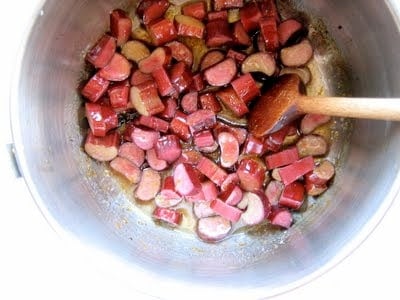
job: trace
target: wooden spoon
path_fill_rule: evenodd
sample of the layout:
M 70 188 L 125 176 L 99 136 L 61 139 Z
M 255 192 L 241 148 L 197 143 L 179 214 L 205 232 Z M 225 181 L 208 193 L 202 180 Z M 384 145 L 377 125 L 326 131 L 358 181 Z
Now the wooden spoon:
M 276 131 L 280 129 L 305 113 L 311 113 L 335 116 L 357 118 L 388 120 L 400 120 L 400 98 L 356 98 L 334 97 L 315 97 L 302 95 L 300 90 L 302 86 L 300 78 L 294 74 L 288 74 L 280 77 L 277 83 L 266 93 L 259 98 L 251 110 L 248 121 L 249 132 L 256 137 L 261 137 Z

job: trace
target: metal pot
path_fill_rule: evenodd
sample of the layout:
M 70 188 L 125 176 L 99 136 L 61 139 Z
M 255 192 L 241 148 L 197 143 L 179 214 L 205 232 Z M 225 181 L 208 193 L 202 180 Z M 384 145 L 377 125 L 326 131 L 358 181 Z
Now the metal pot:
M 109 11 L 117 7 L 126 8 L 133 3 L 118 0 L 80 1 L 73 0 L 57 1 L 48 0 L 44 3 L 33 22 L 22 51 L 12 93 L 12 128 L 19 166 L 37 204 L 52 226 L 60 233 L 107 254 L 108 258 L 120 262 L 118 273 L 134 278 L 132 284 L 135 288 L 164 298 L 168 289 L 181 291 L 173 297 L 187 297 L 186 291 L 212 295 L 258 298 L 277 294 L 303 284 L 327 270 L 346 256 L 363 241 L 381 219 L 400 188 L 400 159 L 397 152 L 400 147 L 400 124 L 365 120 L 356 121 L 346 128 L 339 128 L 348 122 L 338 119 L 336 123 L 341 137 L 333 146 L 334 159 L 338 161 L 338 171 L 333 187 L 305 213 L 292 228 L 285 232 L 260 230 L 237 234 L 219 244 L 205 244 L 188 233 L 173 231 L 157 226 L 135 206 L 129 188 L 121 189 L 119 184 L 103 166 L 90 160 L 81 150 L 82 136 L 79 124 L 81 118 L 78 113 L 80 102 L 77 89 L 84 65 L 84 53 L 107 28 Z M 346 1 L 310 1 L 295 1 L 297 8 L 311 17 L 313 25 L 324 23 L 341 51 L 332 52 L 322 35 L 325 27 L 319 26 L 319 35 L 312 36 L 312 41 L 317 48 L 315 78 L 326 87 L 326 93 L 350 92 L 355 96 L 376 96 L 383 97 L 400 96 L 400 4 L 395 0 L 381 2 L 364 0 Z M 293 2 L 281 0 L 279 4 L 283 7 L 293 6 Z M 350 84 L 351 91 L 342 88 L 343 81 Z M 346 61 L 347 67 L 338 62 L 337 56 Z M 347 70 L 351 70 L 351 76 L 347 77 Z

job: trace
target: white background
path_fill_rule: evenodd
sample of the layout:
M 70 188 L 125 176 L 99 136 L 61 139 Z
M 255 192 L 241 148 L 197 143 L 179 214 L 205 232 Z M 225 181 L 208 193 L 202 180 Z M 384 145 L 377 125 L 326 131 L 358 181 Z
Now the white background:
M 0 176 L 1 181 L 0 216 L 0 299 L 115 299 L 151 299 L 134 293 L 131 286 L 110 276 L 95 265 L 73 245 L 68 245 L 52 231 L 35 205 L 28 192 L 22 179 L 14 178 L 5 149 L 5 144 L 11 142 L 8 114 L 9 89 L 15 56 L 24 30 L 34 12 L 34 8 L 38 0 L 22 1 L 14 0 L 2 5 L 2 16 L 0 20 L 1 39 L 0 54 L 0 86 L 1 90 L 0 125 Z M 314 299 L 318 297 L 325 299 L 360 299 L 365 298 L 400 299 L 398 276 L 400 261 L 399 229 L 400 225 L 400 201 L 397 199 L 383 221 L 367 240 L 348 258 L 332 270 L 312 282 L 276 299 Z M 192 298 L 196 295 L 187 295 Z

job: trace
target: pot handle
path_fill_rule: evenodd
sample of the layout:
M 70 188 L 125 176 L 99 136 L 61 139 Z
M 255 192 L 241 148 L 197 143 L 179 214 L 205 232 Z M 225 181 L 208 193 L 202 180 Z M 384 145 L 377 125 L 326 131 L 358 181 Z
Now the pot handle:
M 9 158 L 10 165 L 16 178 L 22 177 L 17 161 L 15 153 L 15 149 L 14 144 L 7 144 L 6 146 L 10 159 Z

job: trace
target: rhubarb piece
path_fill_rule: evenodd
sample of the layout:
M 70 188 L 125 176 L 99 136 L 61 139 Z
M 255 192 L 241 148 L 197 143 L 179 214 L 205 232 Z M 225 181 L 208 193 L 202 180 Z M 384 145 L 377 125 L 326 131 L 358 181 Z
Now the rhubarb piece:
M 87 102 L 85 105 L 85 111 L 88 122 L 93 135 L 101 137 L 104 137 L 108 131 L 117 127 L 118 127 L 118 117 L 114 110 L 107 106 L 104 106 L 94 103 Z
M 128 159 L 116 156 L 110 163 L 110 167 L 117 172 L 122 175 L 132 183 L 135 184 L 139 182 L 140 180 L 141 175 L 141 171 L 138 167 L 130 161 Z
M 240 218 L 242 211 L 238 209 L 235 207 L 229 205 L 219 199 L 215 199 L 217 200 L 213 200 L 210 204 L 210 207 L 219 215 L 223 217 L 232 222 L 237 222 Z
M 219 103 L 214 94 L 215 93 L 206 93 L 201 95 L 200 94 L 199 100 L 201 108 L 206 110 L 210 110 L 216 113 L 220 112 L 222 108 L 221 107 Z
M 159 132 L 152 130 L 140 129 L 142 128 L 135 127 L 132 133 L 132 139 L 135 144 L 140 148 L 144 150 L 148 150 L 154 147 L 159 137 Z
M 214 6 L 214 10 L 217 11 L 223 10 L 231 8 L 239 8 L 243 7 L 244 1 L 242 0 L 214 0 L 213 2 Z
M 174 180 L 175 188 L 178 193 L 182 195 L 192 195 L 198 193 L 201 189 L 201 184 L 192 166 L 184 163 L 180 163 L 175 167 L 174 172 Z
M 159 114 L 159 116 L 165 119 L 170 120 L 175 116 L 175 113 L 177 109 L 177 100 L 171 97 L 166 98 L 163 103 L 165 107 L 163 111 Z
M 211 201 L 197 201 L 193 203 L 193 212 L 196 217 L 200 219 L 203 218 L 212 217 L 210 216 L 215 216 L 216 214 L 212 208 L 210 206 Z
M 154 148 L 153 148 L 146 151 L 146 160 L 151 168 L 157 171 L 161 171 L 166 169 L 168 166 L 168 162 L 164 160 L 158 158 L 156 152 Z
M 142 175 L 139 183 L 134 192 L 135 198 L 140 200 L 143 201 L 149 201 L 155 198 L 159 191 L 160 191 L 161 185 L 161 178 L 160 173 L 150 168 L 147 168 L 142 171 Z
M 176 94 L 176 91 L 170 80 L 168 75 L 164 67 L 160 67 L 162 68 L 157 69 L 152 72 L 152 75 L 157 85 L 159 93 L 162 96 L 168 96 Z
M 154 21 L 148 25 L 148 33 L 152 40 L 154 45 L 159 46 L 172 41 L 176 39 L 177 37 L 177 32 L 174 25 L 172 21 L 167 19 L 159 19 Z
M 87 54 L 85 59 L 97 68 L 101 68 L 107 65 L 115 53 L 116 49 L 116 39 L 106 34 L 100 38 Z
M 249 134 L 247 137 L 243 147 L 242 154 L 249 154 L 262 155 L 265 151 L 265 147 L 263 141 Z
M 141 41 L 148 45 L 152 45 L 153 43 L 152 39 L 150 36 L 149 32 L 142 26 L 139 26 L 132 30 L 132 37 L 133 39 Z
M 222 86 L 226 85 L 232 81 L 232 80 L 235 76 L 237 72 L 237 69 L 236 64 L 234 60 L 230 58 L 228 58 L 210 67 L 204 71 L 204 77 L 205 79 L 210 85 L 215 86 Z
M 155 197 L 155 202 L 158 207 L 164 207 L 166 208 L 175 206 L 182 202 L 183 198 L 182 196 L 178 194 L 175 190 L 175 186 L 173 178 L 173 176 L 167 176 L 164 180 L 160 193 Z
M 279 205 L 294 209 L 296 210 L 300 208 L 304 200 L 305 189 L 304 188 L 303 184 L 300 183 L 295 181 L 285 186 L 279 200 Z
M 238 45 L 243 46 L 247 46 L 247 47 L 252 45 L 252 42 L 250 37 L 247 33 L 242 24 L 240 21 L 238 21 L 233 24 L 233 42 Z
M 267 135 L 264 141 L 264 144 L 266 148 L 266 150 L 274 152 L 278 152 L 282 147 L 284 140 L 288 133 L 290 129 L 290 125 L 286 125 L 288 126 L 285 126 L 279 130 L 271 134 Z
M 328 188 L 326 184 L 316 184 L 312 182 L 308 181 L 306 181 L 305 186 L 305 188 L 307 195 L 312 196 L 318 196 L 325 192 L 327 189 Z
M 199 38 L 199 39 L 203 38 L 205 27 L 203 23 L 197 19 L 189 16 L 183 15 L 176 15 L 175 18 L 175 22 L 177 30 L 177 34 L 180 36 L 186 36 Z
M 274 19 L 275 21 L 279 23 L 280 21 L 280 19 L 278 11 L 276 5 L 276 0 L 264 0 L 259 2 L 258 2 L 261 14 L 265 17 L 270 17 Z
M 189 68 L 191 68 L 193 63 L 193 55 L 190 49 L 184 44 L 178 41 L 174 41 L 167 43 L 165 46 L 171 49 L 171 54 L 174 59 L 179 62 L 179 61 L 183 61 Z
M 182 97 L 181 102 L 181 106 L 184 112 L 188 114 L 195 112 L 198 108 L 198 93 L 196 92 L 189 92 Z
M 153 76 L 152 78 L 151 74 L 144 73 L 138 69 L 133 72 L 130 79 L 130 84 L 136 86 L 149 81 L 153 81 Z
M 145 155 L 143 150 L 134 143 L 132 142 L 125 142 L 119 147 L 118 152 L 118 156 L 128 159 L 130 161 L 138 167 L 141 167 L 144 162 L 145 158 Z
M 205 130 L 194 134 L 194 136 L 193 137 L 195 146 L 201 151 L 202 148 L 210 147 L 214 145 L 215 143 L 214 137 L 213 136 L 210 130 Z
M 255 1 L 251 1 L 246 3 L 245 7 L 240 8 L 240 19 L 243 26 L 246 31 L 249 32 L 255 30 L 259 28 L 259 20 L 260 22 L 262 16 L 258 6 Z
M 241 219 L 245 225 L 255 225 L 260 223 L 264 221 L 269 216 L 271 209 L 270 204 L 267 199 L 263 193 L 253 193 L 247 192 L 243 194 L 243 199 L 238 205 L 239 208 L 246 211 L 242 212 Z
M 169 6 L 169 2 L 166 0 L 144 0 L 146 1 L 141 1 L 138 8 L 138 13 L 142 16 L 143 24 L 148 25 L 146 24 L 150 24 L 153 21 L 158 19 L 158 18 L 162 17 L 167 10 Z
M 206 25 L 206 45 L 209 47 L 219 47 L 227 44 L 233 41 L 232 35 L 227 20 L 223 20 L 217 19 L 218 20 L 209 21 Z
M 193 80 L 192 75 L 190 71 L 184 62 L 181 61 L 172 66 L 170 70 L 170 80 L 175 88 L 176 90 L 179 94 L 187 90 L 190 86 Z
M 260 72 L 268 76 L 272 76 L 275 72 L 276 68 L 276 64 L 275 60 L 269 53 L 263 52 L 258 52 L 248 56 L 243 62 L 241 68 L 242 73 L 256 72 Z
M 155 149 L 158 158 L 167 161 L 168 163 L 172 163 L 180 157 L 182 151 L 179 139 L 176 135 L 166 135 L 159 138 L 155 145 Z
M 171 61 L 171 52 L 170 48 L 166 47 L 158 47 L 146 58 L 141 60 L 138 65 L 140 71 L 147 74 L 151 74 L 154 71 L 163 67 L 168 67 Z
M 161 132 L 165 133 L 168 131 L 169 127 L 169 123 L 159 118 L 152 116 L 143 116 L 143 115 L 139 117 L 138 122 L 139 124 L 155 130 Z
M 279 41 L 282 46 L 285 46 L 291 38 L 299 33 L 303 29 L 303 25 L 301 23 L 294 19 L 289 19 L 280 23 L 278 27 L 278 31 Z
M 173 227 L 175 227 L 179 226 L 182 220 L 182 212 L 172 209 L 168 208 L 156 207 L 152 214 L 153 218 L 160 220 L 167 223 L 169 225 Z
M 246 105 L 242 99 L 240 99 L 234 90 L 231 86 L 227 87 L 227 88 L 220 90 L 216 93 L 217 98 L 228 108 L 238 117 L 240 117 L 244 115 L 249 112 L 247 105 Z
M 105 79 L 112 81 L 122 81 L 128 78 L 130 74 L 131 68 L 132 67 L 128 60 L 122 55 L 118 53 L 115 53 L 108 64 L 104 67 L 99 70 L 98 74 Z
M 182 7 L 182 11 L 183 15 L 189 16 L 197 19 L 202 20 L 205 18 L 206 14 L 206 5 L 204 1 L 197 1 L 199 2 L 195 2 L 187 4 Z
M 197 165 L 197 169 L 208 178 L 217 185 L 220 186 L 224 181 L 227 177 L 227 173 L 222 169 L 215 163 L 209 159 L 204 157 L 202 157 Z
M 247 56 L 245 53 L 241 52 L 231 49 L 229 49 L 226 56 L 227 57 L 233 58 L 235 60 L 237 64 L 241 65 L 243 63 Z
M 190 90 L 193 91 L 193 90 L 198 92 L 204 89 L 205 85 L 204 86 L 204 81 L 201 73 L 196 73 L 198 74 L 193 75 L 192 79 L 193 79 L 192 83 L 190 87 Z
M 220 163 L 222 167 L 229 168 L 235 165 L 238 160 L 239 156 L 239 143 L 235 136 L 233 134 L 226 132 L 221 132 L 218 136 L 218 143 L 220 147 L 221 151 L 220 159 Z
M 295 181 L 307 173 L 313 170 L 314 168 L 314 160 L 311 156 L 307 156 L 287 166 L 283 167 L 279 169 L 279 174 L 285 186 Z
M 132 21 L 128 15 L 127 16 L 126 12 L 120 9 L 116 9 L 111 12 L 110 17 L 110 31 L 112 36 L 116 38 L 117 42 L 117 45 L 120 46 L 127 42 L 131 34 L 132 30 Z
M 232 185 L 227 189 L 221 192 L 221 193 L 219 196 L 219 198 L 227 204 L 232 205 L 230 206 L 235 206 L 241 201 L 243 197 L 243 193 L 241 189 L 236 185 Z
M 103 137 L 98 137 L 94 136 L 92 132 L 89 131 L 86 138 L 85 142 L 84 147 L 85 152 L 91 157 L 99 161 L 110 161 L 116 157 L 118 153 L 118 147 L 120 143 L 120 138 L 119 134 L 115 131 L 112 132 Z
M 214 129 L 214 135 L 217 136 L 221 132 L 228 132 L 234 135 L 238 141 L 241 146 L 244 142 L 245 142 L 247 134 L 247 130 L 243 128 L 235 127 L 230 126 L 225 124 L 221 122 L 217 122 L 217 123 Z
M 228 14 L 227 10 L 223 10 L 219 11 L 212 11 L 208 12 L 207 19 L 210 23 L 210 21 L 218 20 L 222 20 L 227 21 L 228 19 Z
M 127 80 L 116 84 L 112 86 L 108 89 L 108 94 L 110 101 L 111 106 L 114 108 L 127 108 L 128 101 L 129 97 L 129 93 L 130 87 L 128 82 Z
M 191 138 L 191 134 L 189 128 L 186 123 L 176 118 L 174 118 L 171 122 L 169 127 L 171 132 L 178 136 L 180 139 L 186 142 Z
M 324 159 L 321 163 L 316 166 L 312 172 L 310 172 L 305 175 L 305 181 L 311 183 L 313 183 L 317 185 L 323 185 L 327 183 L 330 179 L 332 179 L 335 173 L 334 165 L 329 161 Z
M 306 135 L 301 138 L 296 144 L 299 154 L 300 157 L 311 156 L 317 156 L 326 154 L 328 150 L 328 144 L 324 138 L 320 136 L 316 135 Z
M 220 62 L 225 59 L 225 53 L 220 50 L 214 49 L 209 51 L 202 57 L 200 65 L 200 69 L 201 71 L 206 69 Z
M 275 180 L 273 180 L 269 182 L 265 190 L 265 194 L 268 200 L 272 206 L 277 206 L 281 195 L 284 188 L 284 186 L 282 182 Z
M 242 189 L 249 192 L 253 192 L 261 190 L 264 182 L 266 169 L 265 165 L 263 164 L 261 160 L 257 158 L 253 158 L 249 157 L 250 158 L 243 158 L 240 162 L 237 170 L 237 174 L 240 180 L 240 185 Z
M 312 133 L 315 129 L 324 124 L 328 123 L 331 119 L 331 117 L 326 115 L 312 114 L 307 114 L 301 119 L 300 129 L 303 134 L 308 134 Z
M 220 216 L 210 216 L 212 217 L 200 218 L 197 225 L 197 233 L 200 239 L 207 242 L 216 242 L 221 240 L 227 236 L 231 230 L 231 225 L 230 221 Z
M 279 167 L 285 166 L 290 164 L 293 163 L 299 159 L 299 156 L 298 151 L 296 147 L 292 147 L 279 152 L 269 155 L 268 154 L 265 158 L 266 165 L 269 170 Z
M 274 225 L 282 227 L 286 229 L 290 228 L 291 224 L 292 224 L 293 220 L 291 212 L 287 209 L 282 207 L 283 208 L 274 208 L 268 218 L 271 224 Z
M 279 47 L 279 39 L 277 25 L 276 21 L 274 17 L 263 17 L 259 22 L 261 33 L 262 36 L 265 43 L 266 50 L 269 52 L 276 52 Z
M 308 39 L 304 39 L 303 41 L 298 44 L 288 47 L 282 49 L 280 53 L 280 57 L 283 65 L 290 67 L 298 67 L 303 66 L 308 63 L 311 59 L 313 55 L 313 49 L 311 44 Z
M 143 42 L 135 40 L 131 41 L 129 41 L 124 44 L 121 49 L 121 53 L 129 60 L 133 61 L 136 63 L 138 63 L 143 59 L 147 58 L 150 54 L 150 52 L 148 48 Z
M 240 99 L 246 104 L 252 100 L 256 97 L 260 95 L 260 90 L 252 76 L 248 73 L 241 76 L 234 80 L 231 84 L 234 90 Z
M 218 195 L 218 191 L 216 185 L 211 181 L 208 180 L 201 183 L 203 195 L 204 195 L 204 200 L 209 201 L 215 200 L 216 199 Z
M 159 113 L 163 111 L 165 107 L 158 95 L 157 88 L 152 87 L 147 89 L 141 90 L 139 86 L 133 86 L 130 90 L 130 100 L 132 104 L 139 114 L 146 116 L 154 115 Z
M 96 102 L 107 90 L 109 86 L 110 82 L 99 75 L 99 73 L 97 73 L 92 77 L 91 77 L 87 83 L 86 83 L 81 92 L 82 95 L 89 100 L 93 102 Z
M 216 123 L 216 117 L 214 112 L 210 110 L 206 110 L 202 109 L 194 112 L 187 116 L 187 124 L 189 127 L 192 134 L 196 133 L 203 130 L 210 129 L 214 127 Z

